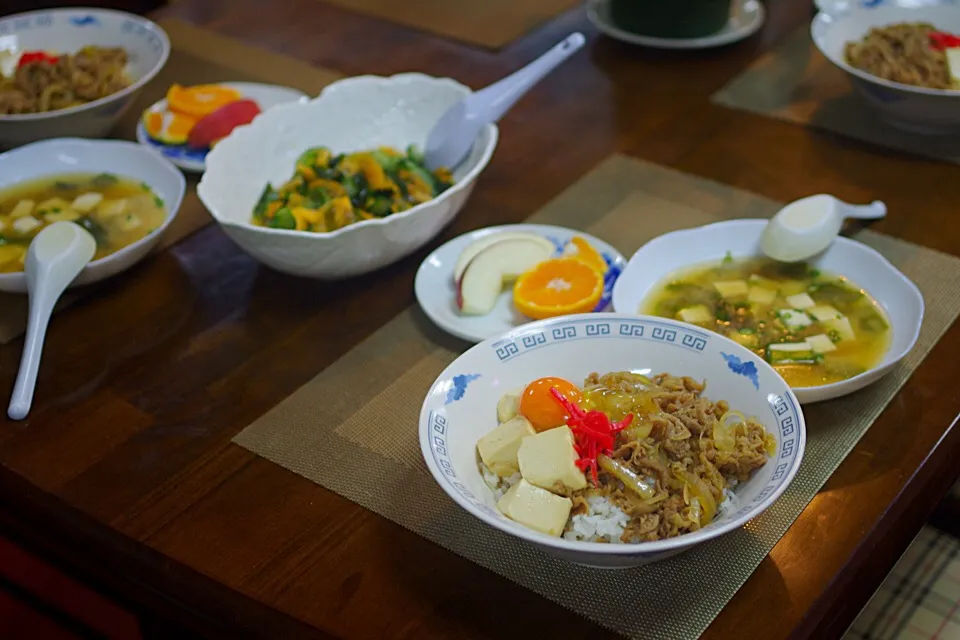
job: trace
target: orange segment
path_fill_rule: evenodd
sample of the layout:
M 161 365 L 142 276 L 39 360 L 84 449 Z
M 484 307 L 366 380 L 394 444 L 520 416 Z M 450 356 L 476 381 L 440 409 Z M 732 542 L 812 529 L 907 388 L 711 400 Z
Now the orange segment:
M 186 143 L 190 132 L 196 123 L 195 119 L 181 114 L 170 112 L 148 111 L 143 115 L 143 124 L 148 135 L 153 139 L 164 144 L 179 145 Z
M 529 317 L 538 319 L 593 311 L 602 296 L 604 286 L 603 275 L 579 259 L 573 258 L 558 258 L 542 262 L 532 269 L 519 277 L 514 286 L 514 303 L 518 310 Z
M 602 274 L 606 273 L 608 266 L 602 255 L 590 244 L 582 237 L 576 236 L 571 239 L 570 244 L 576 248 L 576 252 L 569 256 L 583 262 L 598 271 Z
M 166 98 L 170 110 L 196 118 L 200 118 L 209 114 L 226 105 L 241 99 L 240 91 L 217 84 L 199 85 L 188 87 L 175 84 L 169 88 Z

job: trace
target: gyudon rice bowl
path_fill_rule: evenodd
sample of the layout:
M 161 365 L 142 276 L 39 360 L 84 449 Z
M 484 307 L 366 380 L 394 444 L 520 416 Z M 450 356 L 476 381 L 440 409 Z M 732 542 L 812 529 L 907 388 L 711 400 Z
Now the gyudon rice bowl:
M 768 462 L 778 443 L 759 421 L 732 409 L 726 400 L 712 401 L 705 396 L 705 383 L 664 373 L 651 377 L 623 371 L 589 375 L 581 387 L 561 378 L 541 378 L 504 395 L 497 404 L 498 426 L 477 441 L 478 464 L 485 483 L 493 493 L 498 509 L 504 516 L 536 531 L 574 541 L 618 544 L 651 542 L 694 532 L 710 524 L 725 511 L 737 509 L 736 487 Z

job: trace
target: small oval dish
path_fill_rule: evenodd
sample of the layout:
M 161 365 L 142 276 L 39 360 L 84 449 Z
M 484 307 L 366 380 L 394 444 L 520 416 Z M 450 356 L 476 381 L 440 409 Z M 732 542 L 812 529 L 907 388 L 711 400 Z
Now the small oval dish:
M 477 342 L 503 334 L 532 320 L 515 309 L 509 287 L 504 288 L 491 311 L 483 315 L 463 315 L 458 307 L 460 297 L 459 284 L 456 271 L 463 269 L 461 257 L 467 249 L 482 240 L 502 237 L 508 240 L 530 234 L 544 238 L 554 248 L 551 257 L 564 255 L 574 237 L 580 237 L 596 249 L 608 266 L 604 279 L 604 291 L 594 310 L 598 312 L 609 310 L 614 285 L 626 263 L 625 258 L 609 244 L 589 234 L 562 227 L 533 224 L 517 224 L 483 228 L 460 236 L 449 241 L 431 253 L 420 265 L 415 280 L 415 294 L 420 307 L 431 320 L 447 333 L 471 342 Z M 485 248 L 493 248 L 492 243 Z
M 889 345 L 876 365 L 854 376 L 833 383 L 793 388 L 799 400 L 803 404 L 831 399 L 852 393 L 872 383 L 890 371 L 913 347 L 919 335 L 924 313 L 924 300 L 918 288 L 877 251 L 859 242 L 839 236 L 828 249 L 808 262 L 810 268 L 848 279 L 850 286 L 858 287 L 881 308 L 889 323 Z M 647 243 L 632 256 L 614 289 L 613 306 L 616 312 L 638 314 L 667 279 L 699 265 L 718 264 L 728 256 L 733 259 L 761 258 L 760 238 L 768 220 L 743 218 L 665 234 Z
M 796 397 L 779 375 L 764 360 L 723 336 L 672 320 L 615 313 L 575 315 L 535 322 L 476 345 L 457 358 L 434 382 L 424 400 L 420 416 L 419 435 L 423 457 L 436 482 L 461 508 L 503 533 L 521 539 L 561 559 L 589 566 L 607 568 L 627 568 L 658 561 L 739 528 L 773 504 L 793 480 L 803 457 L 806 437 L 804 418 Z M 501 415 L 501 400 L 510 392 L 544 376 L 557 376 L 579 386 L 589 374 L 620 371 L 652 378 L 661 373 L 690 377 L 706 386 L 703 397 L 712 402 L 725 401 L 760 425 L 776 441 L 765 451 L 765 462 L 727 494 L 713 517 L 704 527 L 675 536 L 644 542 L 601 542 L 576 538 L 576 518 L 569 520 L 563 534 L 530 528 L 503 514 L 504 501 L 491 486 L 487 470 L 481 471 L 478 441 L 496 428 Z M 564 427 L 525 438 L 523 442 L 568 429 Z M 555 495 L 547 501 L 564 501 Z M 525 471 L 520 487 L 530 475 Z

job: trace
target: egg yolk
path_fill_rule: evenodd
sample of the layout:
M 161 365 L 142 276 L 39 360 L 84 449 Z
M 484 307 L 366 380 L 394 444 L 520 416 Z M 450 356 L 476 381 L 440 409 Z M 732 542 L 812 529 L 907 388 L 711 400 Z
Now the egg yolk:
M 571 382 L 561 378 L 553 377 L 546 377 L 532 381 L 524 390 L 521 395 L 519 413 L 528 420 L 537 432 L 542 432 L 566 424 L 570 416 L 564 408 L 551 393 L 551 388 L 556 388 L 562 395 L 575 404 L 579 404 L 582 398 L 582 394 L 579 388 Z

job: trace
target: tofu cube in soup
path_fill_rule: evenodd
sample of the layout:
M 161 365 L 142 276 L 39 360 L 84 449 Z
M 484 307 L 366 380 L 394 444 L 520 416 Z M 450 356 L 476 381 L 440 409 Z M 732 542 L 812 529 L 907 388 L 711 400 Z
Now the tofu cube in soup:
M 697 305 L 687 308 L 681 309 L 678 314 L 680 320 L 691 324 L 706 323 L 712 322 L 714 318 L 712 312 L 704 305 Z
M 731 281 L 718 281 L 713 284 L 722 297 L 729 298 L 743 296 L 748 294 L 748 286 L 746 280 L 735 280 Z
M 103 195 L 95 192 L 88 192 L 76 197 L 72 203 L 70 208 L 82 213 L 90 213 L 103 199 Z
M 560 537 L 566 525 L 572 508 L 572 502 L 569 498 L 561 497 L 521 479 L 517 484 L 510 488 L 497 504 L 498 508 L 505 516 L 518 523 L 545 534 Z
M 562 426 L 522 439 L 518 453 L 519 467 L 522 477 L 530 483 L 549 491 L 564 494 L 585 488 L 587 484 L 585 475 L 576 465 L 577 456 L 574 446 L 574 437 L 569 427 Z
M 806 337 L 806 342 L 815 353 L 822 354 L 837 350 L 837 347 L 827 334 L 819 334 L 817 335 Z
M 10 218 L 15 219 L 31 215 L 35 207 L 35 201 L 30 199 L 21 199 L 14 207 L 9 214 Z
M 842 317 L 842 314 L 835 308 L 829 305 L 818 305 L 807 310 L 807 312 L 820 322 L 824 322 Z
M 478 451 L 483 462 L 492 472 L 501 477 L 508 477 L 514 474 L 519 470 L 518 453 L 522 440 L 536 434 L 530 422 L 520 416 L 516 416 L 501 424 L 483 437 L 477 443 Z
M 805 293 L 794 294 L 786 298 L 788 305 L 793 308 L 803 310 L 815 307 L 816 304 L 809 294 Z
M 788 329 L 793 330 L 804 328 L 812 324 L 813 322 L 812 318 L 802 311 L 794 309 L 782 309 L 777 312 L 778 317 Z
M 776 298 L 777 294 L 777 290 L 755 285 L 749 287 L 748 294 L 748 302 L 755 304 L 768 305 L 772 304 Z
M 840 317 L 821 323 L 825 330 L 826 329 L 828 333 L 835 332 L 836 336 L 842 341 L 848 340 L 850 341 L 855 340 L 856 336 L 848 317 Z

